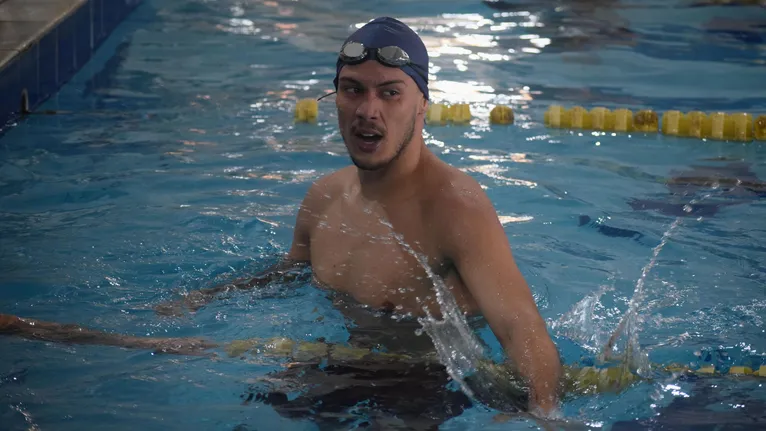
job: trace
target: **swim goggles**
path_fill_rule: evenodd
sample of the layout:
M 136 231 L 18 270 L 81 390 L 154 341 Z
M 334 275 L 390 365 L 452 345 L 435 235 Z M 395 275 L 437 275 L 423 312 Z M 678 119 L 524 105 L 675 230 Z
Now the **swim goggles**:
M 427 79 L 422 70 L 421 66 L 411 62 L 410 57 L 406 51 L 397 46 L 388 46 L 380 48 L 367 48 L 360 42 L 355 42 L 351 41 L 344 44 L 339 53 L 339 57 L 341 61 L 347 64 L 357 64 L 365 61 L 370 53 L 374 54 L 378 61 L 387 66 L 394 67 L 411 66 L 422 78 Z
M 344 63 L 350 65 L 362 63 L 367 59 L 370 53 L 374 54 L 376 59 L 382 64 L 392 67 L 398 67 L 409 66 L 427 82 L 428 79 L 426 74 L 421 66 L 412 62 L 407 52 L 398 46 L 388 46 L 380 48 L 367 48 L 360 42 L 349 41 L 344 44 L 339 53 L 339 60 Z M 338 93 L 335 91 L 317 98 L 317 102 L 329 96 Z

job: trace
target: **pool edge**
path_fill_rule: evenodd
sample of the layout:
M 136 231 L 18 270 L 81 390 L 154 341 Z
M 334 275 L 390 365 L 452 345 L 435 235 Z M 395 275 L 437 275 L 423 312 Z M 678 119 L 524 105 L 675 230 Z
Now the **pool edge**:
M 58 8 L 62 11 L 46 21 L 22 20 L 5 20 L 0 15 L 0 21 L 24 26 L 26 30 L 36 26 L 34 33 L 28 37 L 19 38 L 14 49 L 4 50 L 5 56 L 0 55 L 0 135 L 4 134 L 12 125 L 27 113 L 33 111 L 52 96 L 78 72 L 92 57 L 94 53 L 125 18 L 140 4 L 142 0 L 77 0 L 61 1 L 51 0 L 42 3 L 51 9 Z M 17 2 L 24 4 L 24 0 L 7 0 L 1 4 L 7 8 Z

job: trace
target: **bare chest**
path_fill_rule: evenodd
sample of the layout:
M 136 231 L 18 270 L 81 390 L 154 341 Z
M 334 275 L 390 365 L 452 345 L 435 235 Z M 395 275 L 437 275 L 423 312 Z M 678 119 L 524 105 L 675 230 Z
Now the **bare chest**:
M 418 311 L 434 298 L 433 287 L 426 271 L 426 267 L 442 277 L 448 271 L 428 233 L 428 228 L 415 216 L 406 219 L 399 214 L 387 214 L 379 209 L 349 205 L 340 202 L 334 204 L 323 214 L 319 216 L 311 235 L 311 258 L 314 274 L 319 281 L 335 290 L 350 294 L 358 301 L 376 308 L 391 308 L 401 312 Z

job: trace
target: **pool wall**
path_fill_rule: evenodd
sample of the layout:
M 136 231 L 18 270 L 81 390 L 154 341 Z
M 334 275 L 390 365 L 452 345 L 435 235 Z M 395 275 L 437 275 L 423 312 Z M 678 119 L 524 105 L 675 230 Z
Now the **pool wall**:
M 90 59 L 94 52 L 142 0 L 0 0 L 0 134 L 27 112 L 32 112 L 74 76 Z

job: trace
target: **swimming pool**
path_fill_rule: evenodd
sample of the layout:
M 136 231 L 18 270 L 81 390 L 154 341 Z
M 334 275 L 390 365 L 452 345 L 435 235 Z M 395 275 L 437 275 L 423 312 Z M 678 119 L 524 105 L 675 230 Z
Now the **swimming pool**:
M 348 335 L 344 319 L 322 292 L 308 286 L 237 295 L 216 302 L 189 318 L 168 319 L 155 316 L 152 306 L 179 293 L 268 266 L 286 251 L 299 202 L 312 181 L 348 163 L 336 125 L 331 97 L 320 103 L 319 125 L 293 125 L 291 113 L 297 99 L 316 96 L 332 88 L 335 52 L 352 25 L 382 14 L 402 17 L 422 35 L 432 55 L 432 95 L 435 102 L 470 103 L 476 118 L 470 126 L 427 127 L 427 143 L 445 160 L 468 171 L 484 186 L 503 220 L 517 259 L 567 363 L 576 361 L 604 343 L 627 309 L 642 270 L 671 224 L 680 219 L 646 279 L 639 341 L 654 363 L 762 364 L 766 343 L 766 260 L 763 189 L 703 188 L 683 197 L 661 180 L 702 165 L 729 177 L 766 177 L 763 144 L 704 141 L 653 135 L 614 135 L 546 129 L 541 120 L 549 104 L 687 110 L 766 111 L 766 93 L 759 84 L 766 59 L 766 30 L 754 17 L 763 10 L 749 7 L 689 8 L 660 2 L 605 2 L 577 7 L 544 2 L 501 12 L 477 1 L 300 2 L 148 0 L 120 27 L 83 71 L 42 108 L 59 111 L 57 115 L 33 115 L 0 138 L 1 312 L 146 336 L 204 336 L 219 341 L 274 336 L 343 342 Z M 255 380 L 278 367 L 273 364 L 167 356 L 96 346 L 74 346 L 1 338 L 0 423 L 6 429 L 78 429 L 105 426 L 115 429 L 314 429 L 311 421 L 286 419 L 265 403 L 242 404 Z M 714 422 L 749 430 L 764 426 L 765 380 L 724 378 L 638 384 L 622 394 L 576 399 L 563 406 L 565 416 L 593 428 L 638 429 L 652 423 L 670 429 L 701 429 Z M 476 405 L 440 429 L 527 429 L 533 424 L 525 419 L 496 422 L 494 412 Z M 491 126 L 485 121 L 490 108 L 499 102 L 514 107 L 517 124 L 507 127 Z M 704 215 L 682 210 L 695 197 Z

